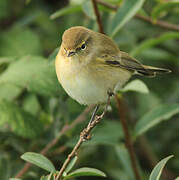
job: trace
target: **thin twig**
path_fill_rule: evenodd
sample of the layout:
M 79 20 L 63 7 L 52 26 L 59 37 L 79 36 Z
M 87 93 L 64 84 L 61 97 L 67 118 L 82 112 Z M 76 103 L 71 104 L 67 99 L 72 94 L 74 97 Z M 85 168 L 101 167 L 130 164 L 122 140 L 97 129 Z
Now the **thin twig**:
M 179 26 L 171 23 L 165 22 L 167 21 L 158 20 L 155 22 L 149 17 L 141 16 L 143 15 L 136 14 L 135 17 L 151 24 L 155 26 L 158 26 L 162 28 L 169 29 L 167 30 L 179 31 Z M 116 10 L 120 7 L 119 6 L 111 5 L 111 4 L 106 2 L 102 0 L 96 0 L 98 3 L 115 11 L 118 11 Z
M 100 0 L 96 0 L 97 2 L 98 3 L 110 9 L 112 9 L 116 11 L 117 11 L 118 7 L 119 6 L 113 5 L 112 4 L 105 2 L 107 1 Z
M 85 109 L 70 125 L 65 125 L 55 138 L 46 145 L 40 152 L 41 154 L 46 155 L 49 150 L 50 149 L 57 144 L 57 143 L 62 136 L 70 130 L 72 129 L 78 124 L 82 122 L 86 119 L 87 114 L 94 108 L 94 106 L 90 106 L 86 108 Z M 31 164 L 29 163 L 25 163 L 24 167 L 19 171 L 15 177 L 15 178 L 19 178 L 20 177 L 28 171 L 28 170 L 31 166 Z
M 175 31 L 179 31 L 179 26 L 174 24 L 169 23 L 161 20 L 157 20 L 155 23 L 151 18 L 147 17 L 137 14 L 136 13 L 135 17 L 144 21 L 152 24 L 152 25 L 161 27 L 166 29 Z
M 101 19 L 100 14 L 98 9 L 96 0 L 92 0 L 93 8 L 95 13 L 98 26 L 99 30 L 99 32 L 104 34 L 104 31 Z
M 117 102 L 117 105 L 119 114 L 122 127 L 125 137 L 126 145 L 126 147 L 128 151 L 130 158 L 132 167 L 135 177 L 136 180 L 141 180 L 141 178 L 139 172 L 137 168 L 137 164 L 134 150 L 132 143 L 131 137 L 129 133 L 128 126 L 127 127 L 126 113 L 124 103 L 121 96 L 121 98 L 120 98 L 116 95 L 115 94 L 115 98 Z
M 58 174 L 55 179 L 55 180 L 59 180 L 62 176 L 66 168 L 70 162 L 72 158 L 76 155 L 78 150 L 82 144 L 84 142 L 90 139 L 91 137 L 90 133 L 95 126 L 102 120 L 107 111 L 107 108 L 110 103 L 110 96 L 108 96 L 108 100 L 104 110 L 102 114 L 99 116 L 95 115 L 95 117 L 93 121 L 90 121 L 85 129 L 83 129 L 80 135 L 79 139 L 77 143 L 74 147 L 70 154 L 68 156 L 61 168 Z

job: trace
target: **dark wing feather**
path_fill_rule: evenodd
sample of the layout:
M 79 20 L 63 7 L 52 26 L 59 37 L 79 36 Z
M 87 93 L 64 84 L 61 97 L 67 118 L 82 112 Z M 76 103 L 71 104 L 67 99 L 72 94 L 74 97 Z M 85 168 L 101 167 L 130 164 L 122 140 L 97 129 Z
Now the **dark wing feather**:
M 170 72 L 170 70 L 161 68 L 158 68 L 150 66 L 143 65 L 134 58 L 130 57 L 127 53 L 120 51 L 120 56 L 114 57 L 107 58 L 105 62 L 113 66 L 117 66 L 132 72 L 135 74 L 144 75 L 144 76 L 148 76 L 152 77 L 156 75 L 156 73 L 165 73 Z

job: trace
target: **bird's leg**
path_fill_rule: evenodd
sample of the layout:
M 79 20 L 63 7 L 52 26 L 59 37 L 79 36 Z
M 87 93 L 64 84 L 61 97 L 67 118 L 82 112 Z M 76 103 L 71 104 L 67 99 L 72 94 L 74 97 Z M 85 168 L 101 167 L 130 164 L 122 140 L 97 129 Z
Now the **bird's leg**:
M 108 93 L 107 91 L 108 97 L 107 102 L 103 112 L 101 115 L 100 114 L 99 117 L 103 117 L 107 110 L 107 108 L 110 103 L 110 97 L 114 95 L 114 93 L 110 91 Z M 93 122 L 96 116 L 98 116 L 98 115 L 96 115 L 97 112 L 99 108 L 99 104 L 98 106 L 97 104 L 93 112 L 92 116 L 90 120 L 89 125 Z
M 95 119 L 97 115 L 96 115 L 100 105 L 96 105 L 91 117 L 89 123 L 88 122 L 87 128 L 84 128 L 80 135 L 81 138 L 82 136 L 83 141 L 89 140 L 91 137 L 89 133 L 91 132 L 88 132 L 90 128 L 91 130 L 91 127 L 94 125 L 92 125 L 95 120 Z
M 90 120 L 88 124 L 87 128 L 86 128 L 81 132 L 80 136 L 83 140 L 84 141 L 89 140 L 91 137 L 90 132 L 95 126 L 95 125 L 99 123 L 100 121 L 104 116 L 107 110 L 108 106 L 110 103 L 110 97 L 114 94 L 112 93 L 108 93 L 108 97 L 106 105 L 102 114 L 98 116 L 97 113 L 98 110 L 100 105 L 96 105 L 96 106 L 93 112 Z
M 96 105 L 96 106 L 93 112 L 90 120 L 89 123 L 90 124 L 94 121 L 95 117 L 100 105 Z
M 103 118 L 103 117 L 105 114 L 110 103 L 110 99 L 112 95 L 113 97 L 114 93 L 110 91 L 107 92 L 108 96 L 107 103 L 106 104 L 103 112 L 99 117 Z

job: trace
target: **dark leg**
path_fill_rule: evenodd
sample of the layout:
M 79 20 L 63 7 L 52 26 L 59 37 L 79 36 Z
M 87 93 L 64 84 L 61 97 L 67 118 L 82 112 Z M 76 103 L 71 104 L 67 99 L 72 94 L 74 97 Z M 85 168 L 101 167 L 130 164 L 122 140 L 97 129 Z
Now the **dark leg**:
M 91 124 L 95 118 L 95 117 L 100 105 L 96 105 L 96 106 L 92 114 L 91 118 L 89 122 L 89 124 Z
M 108 97 L 107 102 L 106 104 L 103 112 L 100 116 L 103 117 L 107 110 L 108 105 L 109 107 L 110 101 L 110 97 L 114 95 L 114 93 L 112 92 L 107 92 Z M 91 117 L 90 122 L 89 120 L 89 125 L 92 123 L 97 115 L 97 111 L 98 111 L 100 105 L 96 105 L 96 106 Z

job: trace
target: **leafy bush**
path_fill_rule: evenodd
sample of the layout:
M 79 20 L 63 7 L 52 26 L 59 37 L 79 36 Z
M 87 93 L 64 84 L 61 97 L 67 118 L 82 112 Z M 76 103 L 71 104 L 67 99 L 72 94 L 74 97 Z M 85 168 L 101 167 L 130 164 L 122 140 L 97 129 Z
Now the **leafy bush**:
M 58 82 L 55 73 L 54 60 L 61 42 L 61 37 L 65 29 L 72 26 L 83 25 L 98 32 L 95 14 L 90 0 L 53 1 L 43 0 L 36 1 L 32 0 L 20 1 L 0 0 L 0 126 L 0 135 L 1 142 L 0 147 L 0 178 L 4 180 L 21 178 L 25 180 L 52 179 L 62 165 L 78 138 L 80 132 L 86 125 L 90 116 L 91 109 L 80 105 L 69 97 L 64 91 Z M 163 174 L 163 179 L 174 179 L 178 176 L 179 164 L 179 142 L 179 123 L 178 119 L 179 109 L 179 51 L 178 47 L 179 31 L 178 20 L 179 4 L 177 0 L 166 1 L 162 0 L 152 0 L 148 1 L 142 0 L 98 0 L 98 4 L 105 32 L 114 39 L 120 48 L 140 60 L 142 63 L 171 69 L 172 73 L 151 79 L 135 76 L 141 80 L 131 80 L 119 93 L 124 97 L 130 130 L 142 179 L 158 180 L 167 161 L 174 155 Z M 63 174 L 64 180 L 80 176 L 103 176 L 101 177 L 85 177 L 85 179 L 101 179 L 106 176 L 112 180 L 131 180 L 135 179 L 128 152 L 125 146 L 125 141 L 118 114 L 115 100 L 112 100 L 110 109 L 102 123 L 93 131 L 92 140 L 87 142 L 80 148 L 78 159 L 76 155 Z M 20 158 L 21 154 L 23 159 L 40 167 L 25 165 Z M 82 116 L 78 117 L 83 112 Z

